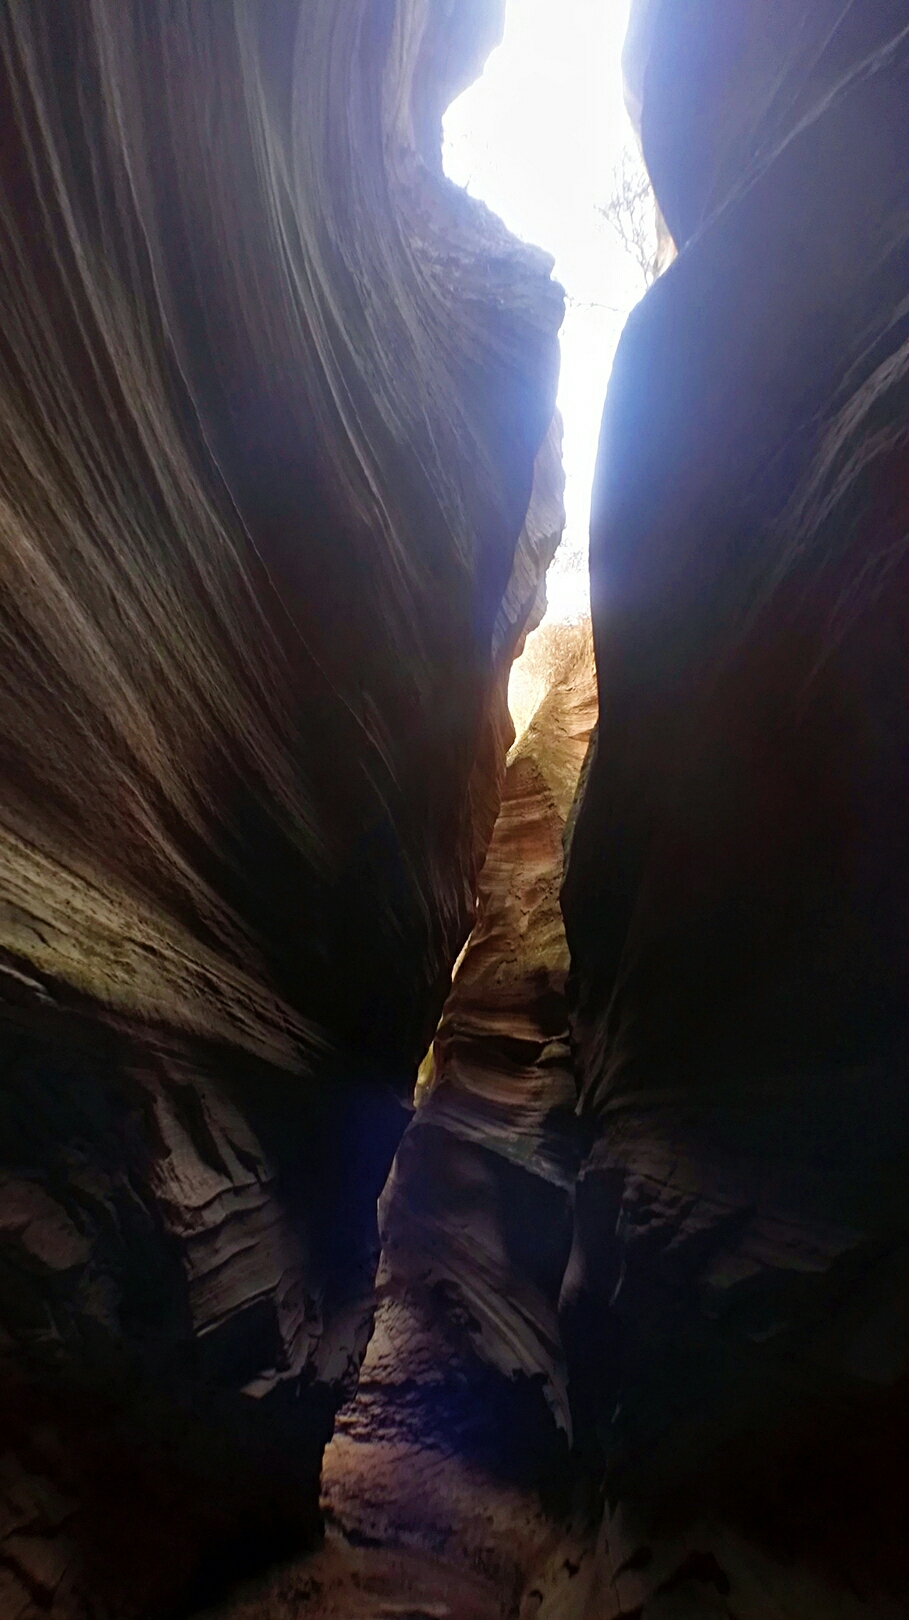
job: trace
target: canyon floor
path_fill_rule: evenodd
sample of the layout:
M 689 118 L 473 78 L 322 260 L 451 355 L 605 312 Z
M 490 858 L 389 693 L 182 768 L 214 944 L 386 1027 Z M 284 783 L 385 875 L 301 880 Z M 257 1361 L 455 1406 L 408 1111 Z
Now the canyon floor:
M 354 1546 L 338 1532 L 329 1530 L 323 1547 L 311 1556 L 291 1562 L 238 1593 L 228 1607 L 210 1611 L 197 1620 L 243 1620 L 500 1620 L 500 1601 L 493 1587 L 479 1577 L 471 1577 L 423 1553 Z

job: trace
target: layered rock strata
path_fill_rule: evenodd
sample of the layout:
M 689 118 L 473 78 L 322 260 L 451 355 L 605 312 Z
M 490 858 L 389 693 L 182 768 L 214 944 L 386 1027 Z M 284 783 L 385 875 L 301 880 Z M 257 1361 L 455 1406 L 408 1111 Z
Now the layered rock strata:
M 556 1307 L 572 1234 L 572 1193 L 579 1155 L 575 1079 L 568 1037 L 565 990 L 568 956 L 558 898 L 562 867 L 562 837 L 597 708 L 590 629 L 567 629 L 560 676 L 510 757 L 498 819 L 478 886 L 478 917 L 439 1024 L 415 1117 L 402 1142 L 379 1209 L 383 1243 L 376 1324 L 354 1403 L 343 1410 L 325 1462 L 324 1493 L 331 1516 L 357 1543 L 423 1549 L 456 1570 L 482 1575 L 492 1588 L 496 1613 L 565 1615 L 590 1574 L 581 1499 L 570 1456 L 571 1426 Z
M 472 919 L 476 875 L 495 819 L 507 743 L 506 674 L 553 548 L 558 430 L 551 432 L 562 299 L 549 262 L 440 176 L 441 109 L 477 70 L 502 21 L 498 1 L 235 0 L 0 6 L 0 549 L 4 580 L 0 635 L 0 1609 L 4 1615 L 145 1616 L 181 1613 L 235 1571 L 298 1543 L 316 1527 L 318 1466 L 337 1402 L 351 1389 L 368 1330 L 376 1252 L 375 1204 L 406 1118 L 402 1110 Z M 522 536 L 539 450 L 539 489 Z
M 682 7 L 655 0 L 640 8 L 633 57 L 645 157 L 680 256 L 633 314 L 619 349 L 603 422 L 592 526 L 591 580 L 602 719 L 572 838 L 563 899 L 573 967 L 573 1018 L 585 1116 L 596 1139 L 578 1179 L 576 1238 L 561 1303 L 576 1432 L 602 1460 L 616 1512 L 607 1540 L 615 1580 L 608 1614 L 896 1615 L 909 1603 L 906 1524 L 909 1208 L 909 1135 L 905 1105 L 909 871 L 907 665 L 909 486 L 909 20 L 903 5 L 804 0 L 797 4 Z

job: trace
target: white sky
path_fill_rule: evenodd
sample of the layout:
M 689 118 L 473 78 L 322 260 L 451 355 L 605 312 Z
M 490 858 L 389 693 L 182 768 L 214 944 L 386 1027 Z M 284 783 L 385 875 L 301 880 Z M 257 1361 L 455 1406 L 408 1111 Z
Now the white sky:
M 562 356 L 559 402 L 565 421 L 566 532 L 547 579 L 550 618 L 574 619 L 588 610 L 587 545 L 590 494 L 602 406 L 616 345 L 627 314 L 643 291 L 637 273 L 597 210 L 611 195 L 614 165 L 632 137 L 622 97 L 620 58 L 630 0 L 508 0 L 503 44 L 491 54 L 482 77 L 453 104 L 445 118 L 444 162 L 447 175 L 493 208 L 515 234 L 548 250 L 556 257 L 555 273 L 570 297 L 561 336 Z

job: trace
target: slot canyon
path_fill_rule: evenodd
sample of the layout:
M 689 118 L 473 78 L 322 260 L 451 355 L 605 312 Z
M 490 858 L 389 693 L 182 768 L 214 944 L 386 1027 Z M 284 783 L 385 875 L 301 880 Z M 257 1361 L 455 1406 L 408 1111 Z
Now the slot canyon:
M 623 60 L 626 103 L 673 256 L 630 314 L 607 380 L 590 527 L 590 618 L 560 636 L 540 699 L 517 737 L 508 709 L 509 674 L 546 610 L 546 575 L 565 527 L 558 341 L 566 304 L 546 244 L 527 245 L 442 168 L 442 118 L 500 41 L 506 0 L 0 0 L 0 1620 L 896 1620 L 909 1615 L 909 382 L 909 3 L 905 0 L 632 0 Z

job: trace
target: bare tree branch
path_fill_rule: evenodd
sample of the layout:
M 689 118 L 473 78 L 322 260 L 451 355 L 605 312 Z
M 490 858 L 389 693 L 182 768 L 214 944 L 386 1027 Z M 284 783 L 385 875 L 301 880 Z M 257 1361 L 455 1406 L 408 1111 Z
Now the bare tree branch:
M 626 146 L 614 170 L 612 195 L 597 211 L 608 223 L 640 273 L 645 289 L 650 286 L 664 267 L 664 258 L 658 225 L 658 214 L 656 202 L 647 172 L 638 154 Z

